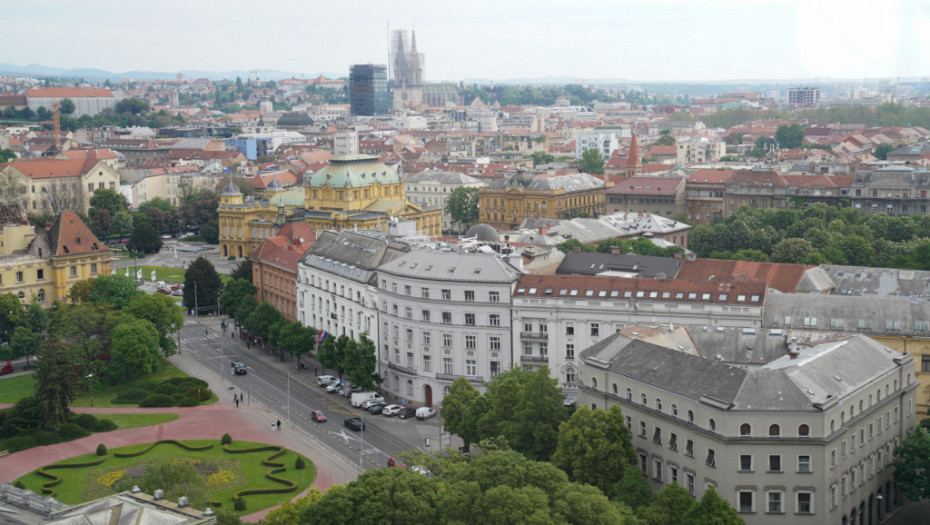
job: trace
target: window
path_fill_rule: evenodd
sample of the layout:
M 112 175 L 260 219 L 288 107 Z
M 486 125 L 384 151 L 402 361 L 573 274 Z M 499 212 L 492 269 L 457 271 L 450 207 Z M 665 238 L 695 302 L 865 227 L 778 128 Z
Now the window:
M 678 483 L 679 479 L 678 478 L 678 468 L 670 465 L 669 470 L 669 481 L 672 483 Z
M 421 313 L 421 320 L 424 322 L 429 322 L 430 320 L 430 311 L 428 310 L 422 310 Z
M 431 356 L 427 355 L 423 355 L 423 363 L 424 371 L 426 372 L 430 372 L 431 370 Z
M 647 406 L 647 398 L 645 394 L 641 394 L 641 404 L 645 406 L 646 404 Z
M 812 502 L 811 493 L 807 492 L 799 492 L 796 494 L 797 500 L 797 513 L 802 514 L 812 514 Z
M 671 414 L 675 417 L 679 416 L 678 415 L 678 408 L 676 404 L 672 404 L 671 407 Z
M 532 355 L 533 351 L 533 345 L 530 343 L 524 343 L 523 346 L 524 351 L 524 355 Z
M 798 456 L 798 472 L 803 473 L 812 473 L 811 466 L 811 456 L 807 455 Z
M 465 348 L 470 350 L 474 350 L 476 347 L 476 336 L 472 335 L 466 335 L 465 338 Z
M 695 479 L 694 475 L 690 473 L 686 473 L 686 487 L 690 495 L 695 496 L 695 482 L 694 484 Z
M 466 360 L 466 376 L 477 376 L 477 369 L 476 360 Z
M 566 335 L 574 335 L 574 327 L 572 322 L 567 322 L 566 325 Z
M 646 421 L 640 421 L 640 436 L 642 437 L 646 437 L 647 433 L 647 426 L 645 422 Z
M 421 287 L 421 297 L 427 299 L 430 297 L 429 289 L 424 287 Z
M 445 324 L 452 324 L 452 316 L 451 312 L 442 312 L 442 323 Z
M 693 423 L 694 421 L 694 416 L 693 411 L 689 410 L 688 409 L 687 418 L 687 419 L 689 423 Z
M 405 285 L 404 287 L 404 291 L 405 295 L 410 296 L 411 294 L 412 287 L 409 285 Z
M 776 424 L 772 424 L 774 425 L 770 425 L 768 433 L 769 437 L 776 437 L 780 436 L 780 426 Z
M 668 445 L 671 450 L 677 450 L 677 434 L 673 433 L 670 433 L 669 441 L 669 445 Z
M 71 266 L 70 269 L 70 276 L 73 277 L 77 277 L 77 267 L 75 266 Z
M 767 512 L 772 513 L 782 513 L 782 492 L 769 492 L 767 498 L 768 505 L 767 506 Z
M 452 347 L 453 345 L 453 339 L 452 334 L 447 333 L 443 333 L 445 334 L 442 334 L 443 340 L 443 346 L 447 348 Z
M 493 336 L 489 338 L 489 349 L 493 351 L 499 351 L 501 348 L 501 338 L 498 336 Z
M 685 455 L 689 457 L 693 457 L 693 441 L 689 439 L 686 442 Z
M 809 437 L 810 433 L 810 430 L 808 425 L 807 424 L 803 424 L 798 426 L 798 436 L 801 437 Z
M 410 307 L 405 307 L 405 318 L 410 319 L 412 319 L 412 308 Z
M 498 314 L 490 314 L 489 317 L 489 325 L 492 326 L 500 326 L 500 315 Z
M 473 313 L 466 313 L 465 316 L 465 325 L 470 326 L 475 326 L 475 314 Z
M 22 282 L 24 281 L 24 275 L 22 271 L 17 271 L 16 274 L 16 281 L 21 283 Z
M 749 513 L 753 512 L 753 499 L 754 493 L 751 491 L 740 491 L 738 496 L 739 504 L 738 508 L 739 512 L 744 513 Z
M 781 463 L 781 455 L 769 455 L 769 472 L 782 472 Z
M 396 282 L 392 282 L 391 284 L 392 292 L 395 293 L 397 292 L 397 284 Z
M 593 336 L 599 336 L 599 323 L 591 323 L 590 326 L 590 335 Z
M 489 302 L 500 302 L 500 297 L 499 292 L 493 291 L 489 293 Z
M 640 455 L 639 453 L 640 464 L 640 468 L 643 474 L 644 475 L 648 475 L 647 468 L 647 459 L 646 455 L 641 453 Z
M 739 430 L 739 434 L 742 438 L 743 437 L 751 436 L 751 425 L 747 423 L 744 423 L 740 425 Z
M 451 300 L 451 290 L 445 289 L 444 288 L 441 292 L 442 298 L 444 300 Z
M 453 374 L 453 362 L 452 358 L 444 358 L 443 361 L 443 373 L 446 374 Z
M 566 359 L 573 359 L 574 357 L 574 344 L 566 344 Z
M 475 295 L 474 291 L 468 290 L 467 289 L 464 293 L 464 300 L 467 301 L 473 302 L 475 299 Z
M 710 420 L 709 418 L 708 426 L 709 430 L 715 432 L 716 430 L 716 425 L 715 420 L 711 418 Z
M 708 450 L 705 463 L 706 463 L 706 465 L 711 467 L 715 467 L 715 451 L 712 449 L 708 449 Z
M 498 361 L 490 361 L 490 373 L 491 377 L 493 377 L 497 376 L 500 372 L 500 362 Z M 573 375 L 572 378 L 573 380 Z
M 663 463 L 659 460 L 654 460 L 654 479 L 658 481 L 662 481 L 662 477 Z
M 657 426 L 654 431 L 653 440 L 654 444 L 660 445 L 662 444 L 661 435 L 661 429 Z
M 656 410 L 661 411 L 662 409 L 662 400 L 657 398 L 655 401 L 655 406 Z
M 739 472 L 752 472 L 752 455 L 739 455 Z
M 413 343 L 413 329 L 405 329 L 405 341 L 408 345 Z
M 832 449 L 831 452 L 830 457 L 831 455 L 831 467 L 835 467 L 836 465 L 836 449 Z
M 44 279 L 44 269 L 37 269 L 37 279 L 40 280 Z M 94 266 L 96 266 L 95 263 Z

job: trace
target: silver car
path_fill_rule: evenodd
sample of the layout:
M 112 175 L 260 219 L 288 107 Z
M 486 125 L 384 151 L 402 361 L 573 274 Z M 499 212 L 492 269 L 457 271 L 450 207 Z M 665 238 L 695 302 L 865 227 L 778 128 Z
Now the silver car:
M 403 407 L 400 405 L 392 404 L 384 407 L 382 413 L 382 415 L 390 417 L 399 414 Z

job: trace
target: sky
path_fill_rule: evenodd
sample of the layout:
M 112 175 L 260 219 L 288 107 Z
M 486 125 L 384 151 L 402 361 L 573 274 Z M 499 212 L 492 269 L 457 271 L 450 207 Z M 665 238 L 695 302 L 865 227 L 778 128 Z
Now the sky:
M 581 81 L 612 79 L 638 82 L 827 79 L 863 79 L 930 76 L 930 0 L 477 0 L 466 1 L 362 0 L 161 0 L 141 3 L 122 0 L 86 0 L 79 2 L 30 0 L 5 11 L 3 62 L 71 68 L 96 68 L 117 72 L 140 70 L 174 72 L 184 70 L 216 71 L 270 69 L 313 75 L 323 72 L 345 76 L 351 63 L 387 63 L 388 29 L 415 29 L 419 51 L 426 56 L 426 81 L 478 79 L 497 80 L 560 77 Z

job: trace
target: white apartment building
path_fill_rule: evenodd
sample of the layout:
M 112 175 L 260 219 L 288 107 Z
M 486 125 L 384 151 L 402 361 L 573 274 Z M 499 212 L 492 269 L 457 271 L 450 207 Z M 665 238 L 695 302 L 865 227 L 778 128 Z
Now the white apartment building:
M 429 170 L 407 177 L 404 181 L 407 199 L 417 204 L 427 207 L 441 207 L 443 211 L 442 220 L 442 230 L 453 227 L 452 220 L 446 208 L 448 197 L 457 187 L 472 187 L 477 188 L 485 186 L 485 182 L 462 173 L 438 170 Z
M 483 247 L 472 253 L 416 250 L 385 263 L 378 267 L 379 337 L 377 341 L 379 373 L 385 380 L 381 387 L 384 392 L 417 404 L 431 405 L 440 403 L 454 380 L 463 376 L 480 388 L 485 381 L 512 366 L 510 338 L 511 328 L 510 316 L 511 292 L 521 273 L 496 253 L 483 251 Z
M 675 481 L 698 499 L 710 485 L 733 506 L 748 525 L 787 524 L 830 524 L 843 525 L 877 523 L 901 503 L 889 466 L 895 448 L 915 426 L 914 401 L 916 388 L 913 359 L 862 335 L 828 337 L 804 346 L 788 341 L 777 331 L 781 352 L 761 364 L 729 364 L 715 357 L 716 348 L 706 347 L 695 352 L 643 341 L 632 327 L 603 340 L 579 353 L 579 404 L 604 409 L 619 403 L 631 432 L 639 466 L 656 490 Z M 740 355 L 744 349 L 733 349 L 731 355 Z
M 680 138 L 677 144 L 677 162 L 684 164 L 697 164 L 716 161 L 726 154 L 726 144 L 722 141 L 713 141 L 703 137 L 696 136 L 689 138 Z
M 334 337 L 344 335 L 357 341 L 364 333 L 373 341 L 378 341 L 376 267 L 401 255 L 410 247 L 383 238 L 350 231 L 338 232 L 326 231 L 319 234 L 315 242 L 298 263 L 297 292 L 297 318 L 303 325 L 313 327 Z
M 602 341 L 623 327 L 645 325 L 697 326 L 711 331 L 731 327 L 753 331 L 760 326 L 767 287 L 762 282 L 719 282 L 597 276 L 560 275 L 523 275 L 517 284 L 513 296 L 513 323 L 512 344 L 515 351 L 515 365 L 531 369 L 547 365 L 568 398 L 576 396 L 579 360 L 578 355 L 582 350 Z
M 619 149 L 621 138 L 629 138 L 633 135 L 631 129 L 627 127 L 615 126 L 598 126 L 591 132 L 580 133 L 575 137 L 576 145 L 576 159 L 581 159 L 583 152 L 589 149 L 599 149 L 605 159 L 609 159 L 614 151 Z
M 53 111 L 55 102 L 59 103 L 66 98 L 72 100 L 75 106 L 74 112 L 69 116 L 76 118 L 86 115 L 94 116 L 105 109 L 115 110 L 119 99 L 108 89 L 56 87 L 30 89 L 26 90 L 28 108 L 35 112 L 41 107 L 45 107 L 49 112 Z

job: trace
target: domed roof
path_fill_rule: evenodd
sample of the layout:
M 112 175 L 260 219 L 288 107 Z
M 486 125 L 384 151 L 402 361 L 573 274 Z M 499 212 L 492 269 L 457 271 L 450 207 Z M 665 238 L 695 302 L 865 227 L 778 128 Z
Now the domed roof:
M 330 159 L 330 163 L 322 168 L 305 180 L 305 185 L 313 187 L 320 187 L 327 185 L 335 188 L 371 186 L 376 183 L 387 184 L 400 183 L 401 179 L 395 170 L 378 161 L 378 156 L 356 154 L 336 157 Z
M 223 190 L 222 195 L 242 195 L 241 191 L 235 183 L 231 179 L 229 183 Z
M 277 121 L 276 125 L 282 127 L 304 127 L 312 125 L 313 121 L 306 113 L 294 112 L 286 112 Z
M 498 232 L 491 226 L 485 223 L 481 223 L 473 226 L 468 229 L 464 237 L 476 237 L 478 241 L 487 242 L 499 242 L 499 237 Z

